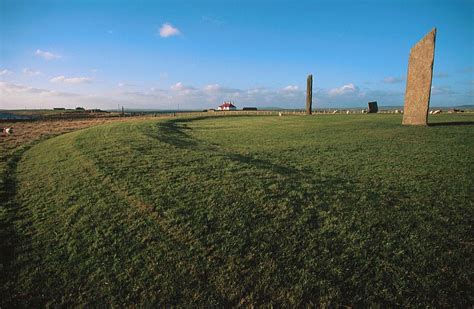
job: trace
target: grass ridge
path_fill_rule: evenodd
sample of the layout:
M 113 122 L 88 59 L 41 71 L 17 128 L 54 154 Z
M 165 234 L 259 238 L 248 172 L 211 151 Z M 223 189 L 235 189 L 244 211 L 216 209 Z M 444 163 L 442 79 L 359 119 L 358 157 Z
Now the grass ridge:
M 462 306 L 472 303 L 470 292 L 473 273 L 472 246 L 473 201 L 469 188 L 474 181 L 469 173 L 473 141 L 467 137 L 473 132 L 470 126 L 401 127 L 396 116 L 377 115 L 370 117 L 343 116 L 322 117 L 236 117 L 192 119 L 173 119 L 165 122 L 147 121 L 106 125 L 66 135 L 40 143 L 25 153 L 17 169 L 19 185 L 18 200 L 30 213 L 31 227 L 21 221 L 22 232 L 31 237 L 31 248 L 18 257 L 19 275 L 14 296 L 27 291 L 30 298 L 20 300 L 21 304 L 111 306 L 194 305 L 369 306 L 373 304 L 392 306 Z

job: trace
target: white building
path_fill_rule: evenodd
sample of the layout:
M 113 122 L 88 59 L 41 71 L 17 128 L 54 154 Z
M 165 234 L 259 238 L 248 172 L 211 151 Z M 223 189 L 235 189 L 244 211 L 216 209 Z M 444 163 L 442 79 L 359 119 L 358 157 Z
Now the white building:
M 236 110 L 236 106 L 235 106 L 230 102 L 225 102 L 217 108 L 219 109 L 217 110 Z

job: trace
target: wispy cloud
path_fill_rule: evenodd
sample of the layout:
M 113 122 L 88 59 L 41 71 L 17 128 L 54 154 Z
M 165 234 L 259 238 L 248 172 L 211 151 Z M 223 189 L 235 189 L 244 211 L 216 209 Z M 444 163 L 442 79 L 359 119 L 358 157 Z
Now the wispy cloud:
M 208 84 L 210 85 L 206 85 L 203 89 L 205 93 L 212 96 L 219 95 L 223 95 L 239 93 L 241 92 L 241 90 L 229 87 L 222 86 L 218 84 Z
M 388 84 L 393 84 L 400 83 L 404 81 L 404 78 L 402 77 L 387 77 L 383 79 L 382 82 Z
M 170 89 L 173 91 L 182 92 L 186 92 L 190 93 L 188 92 L 192 91 L 197 89 L 191 86 L 187 86 L 185 85 L 181 82 L 177 82 L 177 83 L 171 86 Z
M 217 91 L 221 89 L 221 86 L 218 84 L 211 84 L 204 87 L 205 92 L 206 91 Z
M 120 88 L 124 88 L 137 87 L 137 85 L 132 83 L 121 81 L 117 83 L 117 86 Z
M 436 72 L 438 73 L 434 73 L 433 76 L 436 78 L 445 78 L 449 77 L 449 74 L 445 72 Z
M 58 96 L 77 96 L 77 94 L 60 92 L 58 91 L 39 88 L 27 86 L 25 85 L 12 83 L 0 82 L 0 90 L 3 92 L 8 93 L 12 93 L 35 94 L 47 95 Z
M 5 108 L 16 108 L 20 107 L 35 108 L 49 108 L 61 106 L 62 107 L 72 107 L 82 105 L 88 101 L 79 94 L 63 92 L 47 89 L 38 88 L 20 84 L 0 82 L 0 94 L 1 92 L 0 100 L 1 106 Z
M 167 88 L 144 87 L 139 85 L 130 87 L 123 82 L 117 87 L 86 95 L 77 93 L 67 93 L 16 84 L 0 83 L 0 105 L 15 108 L 28 106 L 45 108 L 63 106 L 63 107 L 88 106 L 103 108 L 115 108 L 117 104 L 135 108 L 174 109 L 179 104 L 180 108 L 187 109 L 198 109 L 216 107 L 224 101 L 232 101 L 240 108 L 247 106 L 255 106 L 260 107 L 277 106 L 289 108 L 304 108 L 305 92 L 301 85 L 290 85 L 278 88 L 266 87 L 234 88 L 214 83 L 199 87 L 178 82 Z M 395 91 L 367 88 L 360 88 L 353 83 L 349 83 L 340 87 L 332 88 L 313 88 L 313 102 L 315 102 L 315 108 L 361 107 L 366 106 L 368 101 L 377 100 L 381 106 L 394 105 L 403 105 L 404 91 L 400 90 Z M 463 103 L 473 93 L 455 92 L 448 86 L 433 86 L 432 95 L 433 103 L 442 105 Z M 55 82 L 64 83 L 78 83 L 85 82 L 83 78 L 58 76 Z
M 46 93 L 51 92 L 48 90 L 31 87 L 26 86 L 19 84 L 0 82 L 0 89 L 2 92 L 9 93 L 15 92 L 16 93 Z
M 47 60 L 49 60 L 58 59 L 62 57 L 61 55 L 52 53 L 47 51 L 43 51 L 39 49 L 38 48 L 34 54 Z
M 177 36 L 181 34 L 180 30 L 169 23 L 165 23 L 160 27 L 159 31 L 159 35 L 164 38 L 167 38 L 173 36 Z
M 32 70 L 34 69 L 24 68 L 23 70 L 23 74 L 30 77 L 40 75 L 41 73 L 40 71 Z
M 294 92 L 299 91 L 299 87 L 295 85 L 289 85 L 285 87 L 282 90 L 286 92 Z
M 76 84 L 91 83 L 93 80 L 93 78 L 89 77 L 70 77 L 68 78 L 64 76 L 58 76 L 51 79 L 50 78 L 50 82 L 57 83 L 72 84 Z
M 350 84 L 343 85 L 342 87 L 330 89 L 328 93 L 330 94 L 328 95 L 332 97 L 336 96 L 339 96 L 351 94 L 355 94 L 359 93 L 359 88 L 355 85 L 352 83 L 348 83 Z
M 431 94 L 434 95 L 451 95 L 456 93 L 450 88 L 452 87 L 446 86 L 432 86 L 431 90 Z
M 12 74 L 13 72 L 9 70 L 5 69 L 4 70 L 0 70 L 0 76 L 4 76 Z

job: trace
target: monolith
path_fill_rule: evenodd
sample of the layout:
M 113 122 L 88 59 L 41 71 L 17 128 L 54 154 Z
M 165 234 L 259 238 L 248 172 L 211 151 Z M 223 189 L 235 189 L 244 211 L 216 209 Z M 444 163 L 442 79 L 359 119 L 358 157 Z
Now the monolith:
M 377 101 L 372 101 L 374 102 L 368 102 L 368 113 L 377 113 L 378 111 L 378 106 Z
M 432 81 L 434 58 L 436 32 L 436 28 L 435 28 L 430 32 L 413 47 L 410 52 L 405 96 L 404 113 L 402 124 L 407 125 L 426 125 L 427 123 Z
M 311 115 L 312 113 L 312 89 L 313 79 L 311 73 L 307 78 L 306 100 L 306 113 L 307 115 Z

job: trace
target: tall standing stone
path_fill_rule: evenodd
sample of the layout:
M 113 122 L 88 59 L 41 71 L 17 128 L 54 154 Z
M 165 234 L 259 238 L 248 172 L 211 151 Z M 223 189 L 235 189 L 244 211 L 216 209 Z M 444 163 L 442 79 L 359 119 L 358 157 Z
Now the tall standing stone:
M 307 115 L 311 115 L 312 113 L 312 90 L 313 78 L 311 74 L 307 76 L 307 80 L 306 99 L 306 113 Z
M 427 123 L 428 114 L 431 91 L 434 57 L 436 33 L 436 27 L 431 31 L 411 49 L 409 58 L 407 82 L 406 87 L 404 109 L 404 114 L 402 124 L 407 125 L 426 125 Z

